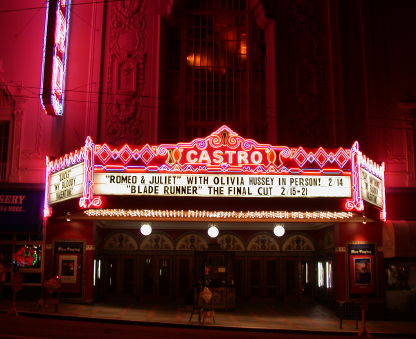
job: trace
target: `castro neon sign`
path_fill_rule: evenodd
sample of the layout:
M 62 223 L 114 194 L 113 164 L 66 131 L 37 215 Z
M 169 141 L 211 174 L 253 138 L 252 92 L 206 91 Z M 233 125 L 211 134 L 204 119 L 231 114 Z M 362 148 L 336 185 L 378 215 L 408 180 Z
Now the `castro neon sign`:
M 199 151 L 193 149 L 191 150 L 184 150 L 184 157 L 188 163 L 196 164 L 200 163 L 207 164 L 221 164 L 226 163 L 231 165 L 254 164 L 262 164 L 267 155 L 263 152 L 257 150 L 250 152 L 239 150 L 215 150 L 211 152 L 207 150 L 203 150 Z
M 41 84 L 41 103 L 47 115 L 61 116 L 63 113 L 63 107 L 65 83 L 66 63 L 70 10 L 70 0 L 49 0 L 48 4 L 45 24 L 44 51 L 43 66 Z

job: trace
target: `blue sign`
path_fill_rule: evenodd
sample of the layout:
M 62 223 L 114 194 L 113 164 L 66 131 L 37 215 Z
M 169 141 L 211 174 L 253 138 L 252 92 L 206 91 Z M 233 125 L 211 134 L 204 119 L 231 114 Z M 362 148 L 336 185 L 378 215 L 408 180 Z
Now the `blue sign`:
M 40 232 L 42 229 L 42 216 L 44 196 L 44 192 L 39 190 L 33 190 L 17 188 L 8 188 L 6 189 L 0 189 L 0 232 Z

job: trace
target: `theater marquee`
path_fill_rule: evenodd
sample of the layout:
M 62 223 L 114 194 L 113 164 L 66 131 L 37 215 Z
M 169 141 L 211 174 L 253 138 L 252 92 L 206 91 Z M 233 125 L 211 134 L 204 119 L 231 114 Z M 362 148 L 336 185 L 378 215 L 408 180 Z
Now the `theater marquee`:
M 180 174 L 182 175 L 142 173 L 143 174 L 98 173 L 94 174 L 94 193 L 101 195 L 154 195 L 177 196 L 224 197 L 341 197 L 351 197 L 351 182 L 349 176 L 320 176 L 284 175 L 248 175 Z
M 47 163 L 48 183 L 47 188 L 49 205 L 65 200 L 80 197 L 79 204 L 83 209 L 98 208 L 111 208 L 111 206 L 103 206 L 102 196 L 172 196 L 226 198 L 257 198 L 261 199 L 274 198 L 332 198 L 342 200 L 345 211 L 362 211 L 364 207 L 363 199 L 384 210 L 384 166 L 375 164 L 361 153 L 356 142 L 351 149 L 340 148 L 336 149 L 277 146 L 266 144 L 260 144 L 251 139 L 244 139 L 225 125 L 205 138 L 199 138 L 187 143 L 115 147 L 105 144 L 96 144 L 88 137 L 84 148 Z

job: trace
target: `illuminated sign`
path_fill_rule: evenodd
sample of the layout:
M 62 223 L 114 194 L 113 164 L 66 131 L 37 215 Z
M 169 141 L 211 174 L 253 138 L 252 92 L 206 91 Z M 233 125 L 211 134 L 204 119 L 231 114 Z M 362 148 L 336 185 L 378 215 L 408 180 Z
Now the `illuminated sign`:
M 64 170 L 55 173 L 51 175 L 48 192 L 49 196 L 49 204 L 51 204 L 73 198 L 82 196 L 83 192 L 84 176 L 84 163 L 80 163 Z
M 363 200 L 364 200 L 372 204 L 381 208 L 383 207 L 383 189 L 382 180 L 376 177 L 367 171 L 361 168 L 361 193 Z
M 146 195 L 171 196 L 231 197 L 286 197 L 290 198 L 299 197 L 351 197 L 351 182 L 349 176 L 328 176 L 284 175 L 246 175 L 182 174 L 165 174 L 143 173 L 139 174 L 127 173 L 95 173 L 93 190 L 95 194 L 102 195 Z
M 70 10 L 70 0 L 49 0 L 48 3 L 46 19 L 45 23 L 44 50 L 43 67 L 41 85 L 41 103 L 45 111 L 49 115 L 59 116 L 63 114 L 63 107 L 65 80 L 66 64 Z
M 340 199 L 346 211 L 364 211 L 363 198 L 378 202 L 384 195 L 384 165 L 377 165 L 363 155 L 359 149 L 358 142 L 354 143 L 351 149 L 340 148 L 334 149 L 279 146 L 258 143 L 254 140 L 243 138 L 225 125 L 204 138 L 198 138 L 186 143 L 114 147 L 106 144 L 94 144 L 89 136 L 81 149 L 47 163 L 47 188 L 49 204 L 80 196 L 79 204 L 83 209 L 98 208 L 108 208 L 112 206 L 104 206 L 101 196 L 169 196 L 259 198 L 333 198 Z M 384 210 L 385 206 L 379 203 L 376 205 Z M 377 198 L 370 196 L 376 193 Z

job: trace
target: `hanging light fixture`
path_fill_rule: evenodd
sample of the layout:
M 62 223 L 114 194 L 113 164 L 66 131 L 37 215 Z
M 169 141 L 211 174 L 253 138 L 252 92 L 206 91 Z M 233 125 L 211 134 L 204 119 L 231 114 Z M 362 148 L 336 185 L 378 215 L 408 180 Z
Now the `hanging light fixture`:
M 278 237 L 282 237 L 285 233 L 285 229 L 283 224 L 279 224 L 275 225 L 275 226 L 273 230 L 274 235 Z
M 210 225 L 209 226 L 208 231 L 208 235 L 212 238 L 216 238 L 218 236 L 219 232 L 219 230 L 217 226 L 213 224 L 212 224 Z
M 140 228 L 140 231 L 142 235 L 146 236 L 151 234 L 152 232 L 152 228 L 150 224 L 142 224 Z

